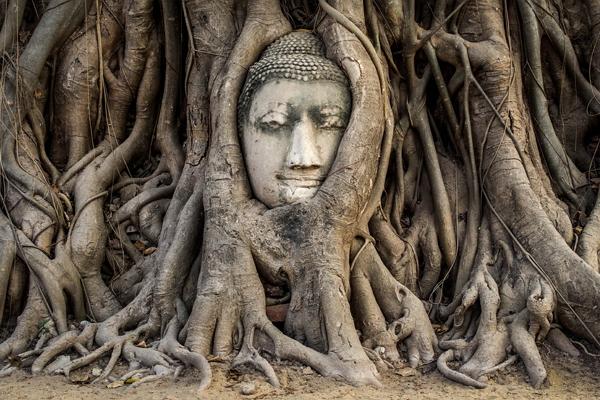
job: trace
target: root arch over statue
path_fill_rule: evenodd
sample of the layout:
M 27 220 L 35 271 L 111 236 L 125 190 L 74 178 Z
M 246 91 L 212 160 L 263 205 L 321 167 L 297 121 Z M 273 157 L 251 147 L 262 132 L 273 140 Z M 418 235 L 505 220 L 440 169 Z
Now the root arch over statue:
M 600 1 L 545 1 L 281 0 L 214 1 L 120 0 L 65 2 L 61 0 L 3 1 L 0 47 L 4 50 L 0 134 L 1 187 L 0 226 L 0 322 L 7 332 L 0 345 L 0 361 L 28 365 L 34 373 L 44 373 L 57 355 L 68 353 L 73 359 L 60 367 L 64 374 L 110 355 L 110 361 L 98 381 L 105 379 L 120 359 L 153 371 L 143 381 L 177 373 L 181 364 L 202 370 L 201 388 L 211 383 L 208 355 L 229 358 L 234 366 L 250 364 L 279 385 L 271 361 L 284 358 L 306 364 L 322 374 L 357 384 L 378 384 L 378 371 L 406 360 L 411 367 L 436 361 L 441 374 L 466 385 L 485 387 L 483 376 L 521 358 L 534 387 L 547 378 L 537 344 L 546 339 L 570 354 L 577 354 L 563 330 L 600 347 L 600 297 L 598 200 L 596 163 L 600 106 L 600 59 L 584 36 L 600 40 Z M 155 346 L 140 346 L 143 339 L 156 339 Z M 461 362 L 457 371 L 448 366 L 452 360 Z

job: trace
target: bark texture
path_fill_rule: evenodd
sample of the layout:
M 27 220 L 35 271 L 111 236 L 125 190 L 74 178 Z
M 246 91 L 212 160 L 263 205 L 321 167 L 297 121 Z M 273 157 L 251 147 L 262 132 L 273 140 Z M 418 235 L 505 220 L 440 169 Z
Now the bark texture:
M 0 119 L 0 368 L 30 367 L 32 373 L 69 372 L 108 356 L 108 364 L 96 381 L 107 380 L 118 360 L 126 361 L 141 383 L 179 374 L 184 366 L 201 370 L 200 391 L 211 383 L 210 357 L 256 368 L 274 385 L 280 385 L 270 361 L 284 359 L 307 364 L 322 374 L 354 384 L 378 384 L 378 371 L 407 363 L 413 368 L 436 361 L 439 371 L 448 378 L 477 388 L 486 387 L 485 375 L 521 359 L 533 386 L 543 385 L 547 375 L 537 346 L 545 339 L 574 357 L 578 354 L 565 334 L 576 336 L 600 348 L 600 202 L 597 189 L 600 136 L 600 1 L 496 0 L 181 0 L 34 0 L 0 1 L 1 96 Z M 352 113 L 329 175 L 311 200 L 269 209 L 252 195 L 239 141 L 237 102 L 249 68 L 271 42 L 295 29 L 310 29 L 323 39 L 328 55 L 347 75 L 352 95 Z M 52 360 L 66 353 L 71 358 L 58 367 Z

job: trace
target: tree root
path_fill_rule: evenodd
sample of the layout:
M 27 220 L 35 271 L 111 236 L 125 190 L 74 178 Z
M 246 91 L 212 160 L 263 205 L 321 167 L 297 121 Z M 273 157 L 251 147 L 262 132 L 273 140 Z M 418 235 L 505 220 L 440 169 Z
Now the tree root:
M 65 297 L 65 293 L 69 295 L 73 301 L 73 306 L 75 317 L 82 320 L 85 314 L 84 297 L 79 274 L 70 259 L 70 255 L 63 244 L 57 244 L 55 260 L 51 260 L 20 231 L 17 231 L 18 245 L 18 254 L 26 263 L 42 286 L 49 305 L 59 333 L 67 331 L 67 305 Z
M 69 377 L 70 372 L 74 370 L 90 364 L 102 357 L 107 352 L 111 351 L 111 357 L 107 366 L 100 377 L 106 376 L 110 373 L 122 351 L 125 344 L 134 340 L 134 335 L 124 335 L 108 342 L 86 355 L 72 361 L 63 368 L 62 371 L 66 377 Z
M 277 388 L 281 386 L 273 368 L 268 361 L 261 356 L 256 348 L 252 345 L 253 341 L 254 329 L 249 329 L 246 333 L 244 338 L 242 347 L 232 363 L 232 367 L 235 368 L 245 365 L 250 365 L 264 374 L 270 384 Z
M 9 365 L 1 370 L 0 371 L 0 378 L 7 377 L 18 370 L 19 369 L 15 366 L 11 366 Z
M 177 316 L 174 316 L 167 326 L 164 336 L 158 348 L 159 350 L 172 357 L 181 361 L 187 366 L 192 366 L 199 370 L 201 374 L 198 392 L 201 392 L 206 389 L 210 385 L 212 378 L 211 368 L 205 357 L 198 353 L 191 351 L 182 345 L 177 341 L 177 337 L 181 325 Z
M 17 319 L 17 324 L 10 337 L 0 344 L 0 362 L 10 356 L 16 356 L 26 351 L 30 343 L 38 334 L 38 322 L 44 320 L 49 317 L 42 299 L 40 292 L 34 283 L 30 280 L 29 287 L 29 291 L 26 304 L 24 309 Z
M 359 326 L 373 323 L 372 312 L 381 312 L 390 326 L 381 326 L 375 336 L 367 337 L 367 343 L 363 342 L 364 346 L 370 348 L 383 347 L 385 358 L 390 361 L 395 361 L 397 357 L 396 343 L 404 341 L 408 350 L 409 365 L 414 368 L 421 362 L 428 363 L 432 361 L 437 347 L 437 339 L 423 305 L 419 299 L 406 288 L 397 282 L 383 264 L 372 243 L 367 243 L 365 249 L 361 255 L 357 255 L 357 260 L 351 275 L 351 283 L 353 287 L 353 292 L 358 296 L 354 301 L 362 302 L 369 298 L 363 291 L 356 292 L 355 288 L 364 278 L 368 283 L 373 301 L 368 307 L 375 311 L 354 314 Z
M 304 363 L 326 376 L 332 376 L 354 384 L 378 384 L 376 371 L 364 353 L 359 343 L 356 347 L 349 347 L 346 341 L 338 343 L 328 339 L 327 353 L 320 353 L 281 333 L 266 317 L 264 292 L 250 255 L 240 244 L 225 247 L 221 246 L 217 249 L 206 248 L 203 254 L 205 268 L 202 269 L 197 297 L 189 320 L 186 344 L 193 351 L 205 354 L 228 355 L 233 349 L 235 336 L 241 339 L 241 351 L 236 363 L 249 363 L 265 373 L 270 381 L 276 383 L 272 369 L 257 351 L 263 349 L 278 358 L 290 359 Z M 324 319 L 337 316 L 331 313 L 337 308 L 332 306 L 340 301 L 347 301 L 344 297 L 340 296 L 329 300 L 332 309 L 327 308 L 327 300 L 322 303 Z M 335 331 L 325 333 L 327 338 L 336 338 L 339 328 L 329 327 Z M 230 268 L 228 261 L 233 256 L 238 264 L 237 268 Z M 231 285 L 222 286 L 220 278 L 225 278 Z M 328 329 L 328 323 L 324 320 L 325 330 Z M 204 235 L 213 234 L 210 229 Z M 257 340 L 261 345 L 254 347 Z
M 36 358 L 31 367 L 32 374 L 40 374 L 49 362 L 51 362 L 53 358 L 62 353 L 66 352 L 69 348 L 74 347 L 83 348 L 85 352 L 83 355 L 90 353 L 85 349 L 90 346 L 97 327 L 93 324 L 87 324 L 84 329 L 80 332 L 73 330 L 63 333 L 44 349 L 39 349 L 43 352 Z M 24 358 L 25 354 L 20 356 Z
M 449 379 L 467 386 L 471 386 L 480 389 L 486 388 L 488 386 L 484 383 L 476 380 L 462 373 L 456 371 L 450 368 L 447 364 L 449 361 L 453 361 L 458 358 L 455 353 L 455 350 L 447 350 L 439 356 L 437 361 L 437 365 L 438 369 L 442 375 Z
M 2 27 L 0 31 L 0 53 L 3 53 L 11 48 L 12 46 L 17 40 L 19 28 L 23 20 L 26 2 L 26 0 L 10 0 L 10 2 L 7 6 L 4 16 L 4 20 L 2 23 Z
M 8 219 L 0 210 L 0 323 L 2 322 L 5 308 L 5 303 L 8 292 L 11 273 L 13 269 L 13 263 L 15 262 L 16 252 L 16 242 Z
M 514 363 L 518 360 L 518 356 L 513 354 L 508 357 L 505 361 L 493 367 L 487 369 L 483 371 L 482 372 L 480 376 L 483 376 L 503 369 Z
M 510 325 L 510 330 L 511 342 L 515 350 L 520 356 L 524 363 L 532 384 L 536 388 L 540 387 L 546 378 L 547 374 L 545 369 L 535 342 L 534 336 L 532 336 L 527 328 L 527 324 L 530 322 L 528 310 L 522 310 Z
M 550 329 L 546 338 L 546 341 L 553 345 L 556 348 L 572 357 L 578 357 L 582 354 L 577 349 L 569 338 L 558 328 L 555 327 Z

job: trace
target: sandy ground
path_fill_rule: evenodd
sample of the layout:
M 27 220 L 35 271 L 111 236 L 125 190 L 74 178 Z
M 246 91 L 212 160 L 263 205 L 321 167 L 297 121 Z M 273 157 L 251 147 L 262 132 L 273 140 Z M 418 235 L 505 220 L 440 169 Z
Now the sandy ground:
M 412 400 L 431 399 L 441 400 L 452 399 L 583 399 L 587 400 L 600 399 L 600 359 L 585 356 L 575 359 L 570 359 L 553 350 L 545 349 L 541 352 L 547 367 L 549 378 L 544 388 L 533 389 L 528 383 L 522 362 L 518 362 L 505 370 L 490 375 L 487 389 L 479 390 L 465 387 L 447 380 L 431 367 L 416 371 L 406 368 L 395 371 L 389 371 L 382 374 L 383 388 L 367 387 L 353 387 L 318 375 L 309 369 L 290 364 L 277 364 L 275 368 L 282 385 L 280 389 L 273 388 L 259 375 L 250 371 L 238 372 L 229 370 L 225 364 L 212 363 L 214 379 L 210 388 L 201 394 L 197 393 L 198 377 L 192 370 L 176 380 L 168 380 L 150 383 L 137 387 L 124 386 L 110 389 L 106 384 L 74 384 L 59 376 L 34 377 L 24 372 L 19 372 L 7 378 L 0 379 L 0 399 L 20 400 L 25 399 L 81 399 L 90 400 L 129 399 L 134 400 L 169 399 L 310 399 L 408 399 Z M 91 373 L 89 369 L 73 373 L 75 379 L 84 379 Z M 253 387 L 255 391 L 250 395 L 240 394 L 243 386 Z M 122 365 L 120 372 L 125 372 Z

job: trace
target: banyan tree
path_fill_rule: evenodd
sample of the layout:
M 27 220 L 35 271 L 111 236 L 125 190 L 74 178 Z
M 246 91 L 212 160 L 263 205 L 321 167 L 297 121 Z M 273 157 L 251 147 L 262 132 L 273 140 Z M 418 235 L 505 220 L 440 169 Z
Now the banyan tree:
M 600 208 L 597 165 L 600 121 L 600 0 L 4 0 L 0 2 L 1 95 L 0 112 L 0 359 L 3 376 L 18 367 L 37 372 L 70 372 L 104 358 L 109 361 L 97 381 L 105 380 L 119 361 L 151 371 L 145 379 L 178 372 L 182 366 L 201 370 L 201 388 L 211 383 L 209 356 L 254 368 L 279 385 L 272 363 L 287 359 L 314 368 L 318 373 L 354 384 L 378 384 L 379 370 L 407 363 L 412 367 L 434 362 L 444 376 L 467 385 L 485 387 L 485 375 L 520 359 L 534 387 L 543 384 L 547 374 L 538 347 L 543 340 L 570 354 L 579 353 L 569 338 L 576 338 L 590 348 L 600 345 Z M 54 358 L 67 354 L 70 360 L 57 367 Z

